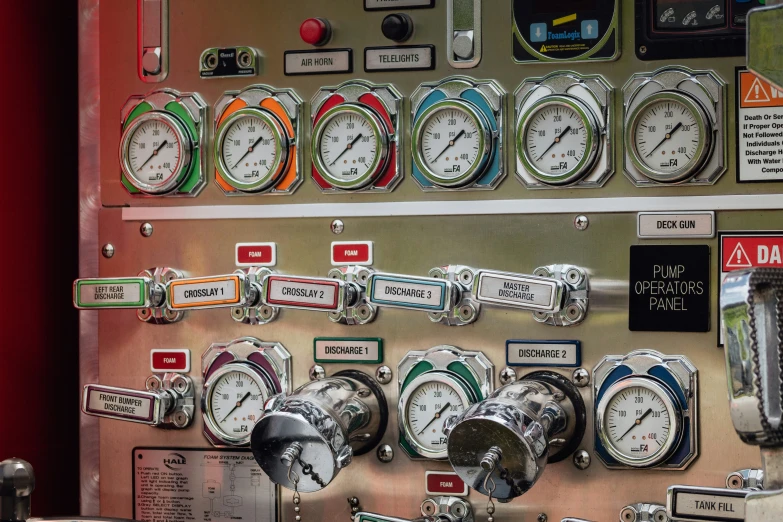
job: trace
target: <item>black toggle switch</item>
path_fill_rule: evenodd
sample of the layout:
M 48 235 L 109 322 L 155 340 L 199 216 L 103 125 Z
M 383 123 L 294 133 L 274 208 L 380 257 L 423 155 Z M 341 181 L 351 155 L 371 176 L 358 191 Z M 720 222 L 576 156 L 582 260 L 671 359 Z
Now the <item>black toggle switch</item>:
M 400 13 L 387 15 L 383 20 L 381 28 L 384 36 L 389 39 L 398 42 L 403 42 L 409 39 L 413 32 L 413 20 L 406 14 Z

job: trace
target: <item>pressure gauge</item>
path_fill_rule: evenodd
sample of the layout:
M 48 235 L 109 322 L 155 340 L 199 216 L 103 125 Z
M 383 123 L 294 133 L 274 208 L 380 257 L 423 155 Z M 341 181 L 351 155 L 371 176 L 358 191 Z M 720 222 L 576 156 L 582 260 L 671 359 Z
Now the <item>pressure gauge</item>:
M 530 106 L 519 118 L 517 126 L 517 154 L 528 173 L 544 183 L 556 185 L 571 183 L 580 179 L 593 168 L 599 153 L 600 144 L 597 121 L 591 109 L 583 102 L 573 97 L 561 95 L 550 95 L 542 98 Z
M 177 188 L 184 180 L 188 173 L 194 146 L 182 122 L 174 115 L 160 111 L 150 111 L 134 119 L 131 125 L 126 128 L 122 136 L 120 151 L 121 166 L 126 178 L 135 188 L 147 194 L 156 195 L 164 194 Z
M 476 401 L 475 394 L 464 380 L 455 373 L 443 371 L 430 371 L 420 375 L 407 384 L 400 397 L 399 412 L 405 440 L 423 457 L 435 459 L 446 458 L 446 437 L 443 432 L 443 426 L 447 418 L 460 414 Z
M 613 458 L 625 465 L 637 468 L 653 466 L 662 462 L 667 458 L 682 435 L 682 413 L 673 394 L 664 386 L 651 378 L 643 377 L 631 377 L 616 382 L 607 389 L 597 408 L 598 435 L 607 450 Z
M 712 131 L 710 121 L 699 102 L 686 94 L 672 91 L 662 91 L 648 97 L 634 109 L 628 119 L 629 124 L 626 130 L 625 141 L 630 153 L 631 161 L 640 172 L 652 180 L 665 183 L 679 182 L 693 176 L 703 166 L 711 151 Z
M 215 165 L 225 181 L 238 190 L 246 192 L 256 192 L 265 190 L 277 182 L 288 164 L 289 154 L 289 140 L 281 124 L 276 117 L 266 111 L 256 108 L 245 108 L 236 111 L 223 120 L 218 128 L 215 143 Z
M 248 444 L 253 427 L 263 413 L 265 401 L 274 393 L 272 385 L 266 380 L 262 370 L 254 368 L 251 362 L 233 362 L 221 366 L 210 375 L 204 385 L 202 400 L 202 409 L 206 425 L 223 444 L 235 446 Z
M 359 105 L 342 104 L 328 110 L 318 121 L 313 131 L 312 154 L 314 167 L 331 184 L 336 187 L 349 190 L 362 188 L 372 182 L 385 168 L 388 158 L 389 134 L 379 117 L 370 109 Z
M 492 141 L 489 125 L 485 116 L 466 102 L 454 99 L 448 99 L 433 104 L 419 116 L 413 130 L 413 158 L 416 165 L 423 175 L 434 184 L 444 187 L 458 187 L 469 183 L 478 177 L 484 170 L 490 158 Z

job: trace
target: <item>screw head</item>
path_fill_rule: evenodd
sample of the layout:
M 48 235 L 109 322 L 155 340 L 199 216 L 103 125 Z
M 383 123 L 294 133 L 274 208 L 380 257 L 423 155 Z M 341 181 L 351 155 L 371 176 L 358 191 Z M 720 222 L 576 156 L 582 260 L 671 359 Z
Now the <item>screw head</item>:
M 577 215 L 574 220 L 574 225 L 577 230 L 583 231 L 587 229 L 589 225 L 589 219 L 584 215 Z
M 517 377 L 516 371 L 510 367 L 505 367 L 500 371 L 499 376 L 500 384 L 505 385 L 516 381 Z
M 109 243 L 108 243 L 103 246 L 101 251 L 103 256 L 104 257 L 108 259 L 113 257 L 115 253 L 115 249 L 113 245 Z
M 586 450 L 580 449 L 575 452 L 573 456 L 573 462 L 576 467 L 581 470 L 585 470 L 590 466 L 591 462 L 591 456 Z
M 590 374 L 588 370 L 584 368 L 578 368 L 574 370 L 572 376 L 572 380 L 577 387 L 583 387 L 587 386 L 590 382 Z
M 387 384 L 391 382 L 393 374 L 391 368 L 385 365 L 380 366 L 376 369 L 375 376 L 377 381 L 381 384 Z
M 344 222 L 338 219 L 336 219 L 331 222 L 330 228 L 333 233 L 337 235 L 341 234 L 344 230 Z
M 309 371 L 309 377 L 311 381 L 320 380 L 325 378 L 325 370 L 321 365 L 316 364 L 311 367 Z
M 150 237 L 152 234 L 154 229 L 152 224 L 148 222 L 144 222 L 140 227 L 140 232 L 143 237 Z
M 377 448 L 377 456 L 378 460 L 384 463 L 388 463 L 392 461 L 394 457 L 394 453 L 393 448 L 387 444 L 383 444 Z
M 537 522 L 547 522 L 548 518 L 548 516 L 544 513 L 539 513 L 537 517 Z

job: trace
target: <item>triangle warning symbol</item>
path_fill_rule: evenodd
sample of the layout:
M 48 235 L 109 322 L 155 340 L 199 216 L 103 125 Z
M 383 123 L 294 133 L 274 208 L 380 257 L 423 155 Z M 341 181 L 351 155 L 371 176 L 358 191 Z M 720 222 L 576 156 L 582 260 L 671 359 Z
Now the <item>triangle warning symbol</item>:
M 740 242 L 738 242 L 729 259 L 725 265 L 728 268 L 749 268 L 753 266 L 748 255 Z
M 547 52 L 547 49 L 545 45 L 541 45 L 543 46 L 541 47 L 540 52 L 543 52 L 541 53 Z
M 745 103 L 762 103 L 769 102 L 770 98 L 764 85 L 759 79 L 758 77 L 755 77 L 753 82 L 744 100 Z

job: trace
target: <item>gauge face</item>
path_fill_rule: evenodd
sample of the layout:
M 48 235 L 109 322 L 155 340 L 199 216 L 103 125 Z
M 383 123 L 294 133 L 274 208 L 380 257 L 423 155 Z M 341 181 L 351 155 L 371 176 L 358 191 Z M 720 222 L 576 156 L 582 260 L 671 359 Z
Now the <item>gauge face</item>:
M 456 186 L 467 183 L 481 174 L 480 168 L 484 165 L 489 154 L 487 145 L 488 128 L 477 111 L 460 101 L 443 101 L 433 105 L 422 114 L 414 129 L 414 147 L 416 164 L 425 176 L 435 184 L 446 186 Z
M 353 189 L 363 187 L 373 180 L 385 162 L 387 150 L 388 136 L 377 117 L 363 107 L 342 105 L 331 109 L 319 120 L 314 131 L 313 151 L 314 163 L 319 173 L 325 177 L 329 183 L 340 188 Z
M 179 123 L 172 117 L 162 113 L 146 113 L 139 117 L 128 127 L 123 136 L 121 150 L 123 171 L 130 182 L 141 191 L 151 194 L 160 194 L 170 191 L 180 183 L 190 159 L 191 145 Z
M 260 110 L 251 108 L 235 112 L 224 121 L 218 130 L 218 147 L 216 151 L 216 164 L 223 177 L 233 186 L 241 190 L 260 190 L 267 187 L 277 179 L 285 164 L 288 148 L 283 146 L 284 137 L 282 127 L 273 119 Z
M 708 151 L 706 145 L 708 138 L 708 123 L 702 110 L 692 101 L 682 95 L 670 93 L 662 93 L 651 97 L 636 110 L 631 119 L 632 124 L 630 140 L 631 152 L 634 162 L 645 175 L 657 181 L 666 182 L 679 181 L 691 175 L 701 166 Z
M 518 130 L 519 141 L 517 145 L 523 162 L 529 173 L 541 181 L 555 184 L 572 182 L 582 177 L 594 164 L 598 145 L 596 123 L 588 108 L 575 101 L 560 96 L 543 98 L 524 113 L 520 119 Z
M 446 374 L 440 373 L 427 373 L 411 382 L 401 398 L 402 402 L 402 407 L 401 411 L 406 439 L 413 444 L 420 453 L 431 458 L 446 458 L 446 437 L 443 432 L 444 423 L 449 417 L 462 414 L 470 405 L 471 401 L 464 389 L 455 379 Z
M 234 444 L 248 442 L 253 427 L 263 412 L 263 407 L 268 394 L 265 385 L 254 371 L 240 366 L 227 365 L 211 376 L 208 383 L 209 389 L 205 405 L 209 427 L 225 442 Z
M 671 395 L 661 386 L 647 378 L 632 378 L 614 385 L 606 394 L 599 407 L 602 418 L 601 424 L 602 437 L 608 445 L 609 452 L 621 462 L 630 466 L 639 467 L 649 466 L 660 462 L 667 457 L 674 443 L 678 439 L 680 426 L 678 410 Z

